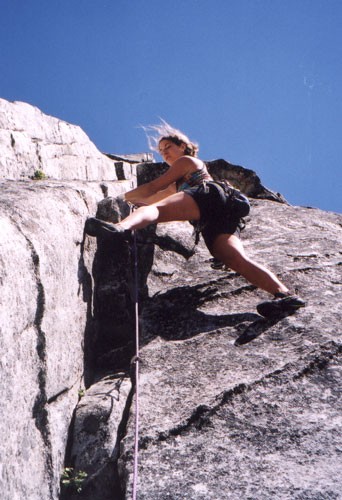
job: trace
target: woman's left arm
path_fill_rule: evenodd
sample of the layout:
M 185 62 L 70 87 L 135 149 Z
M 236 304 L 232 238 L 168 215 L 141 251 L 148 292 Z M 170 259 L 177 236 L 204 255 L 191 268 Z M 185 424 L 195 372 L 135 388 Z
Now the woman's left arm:
M 169 168 L 166 172 L 159 177 L 130 191 L 125 194 L 125 200 L 134 204 L 138 204 L 140 203 L 145 204 L 147 199 L 149 199 L 160 192 L 162 193 L 171 186 L 174 185 L 177 180 L 182 178 L 189 169 L 193 168 L 193 160 L 189 157 L 185 156 L 176 160 Z M 161 194 L 161 200 L 170 194 Z M 171 189 L 175 192 L 175 188 L 173 186 Z
M 140 200 L 140 202 L 136 202 L 137 206 L 140 205 L 150 205 L 157 202 L 162 200 L 163 199 L 176 193 L 177 191 L 176 187 L 176 183 L 173 183 L 165 189 L 161 190 L 154 194 L 146 198 L 143 199 L 145 200 Z

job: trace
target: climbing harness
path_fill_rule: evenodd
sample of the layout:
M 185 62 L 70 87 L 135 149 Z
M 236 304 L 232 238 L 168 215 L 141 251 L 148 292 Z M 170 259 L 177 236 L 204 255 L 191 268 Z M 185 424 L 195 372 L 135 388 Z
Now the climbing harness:
M 203 204 L 204 209 L 209 211 L 198 221 L 190 221 L 194 228 L 195 246 L 199 243 L 200 235 L 208 226 L 210 227 L 218 218 L 223 216 L 227 220 L 232 222 L 241 231 L 244 229 L 245 225 L 244 217 L 248 215 L 250 210 L 250 204 L 248 198 L 238 190 L 234 188 L 224 179 L 220 181 L 204 181 L 198 188 L 201 192 L 206 194 L 213 193 L 215 194 L 217 212 L 215 212 L 215 220 L 212 216 L 208 216 L 212 208 L 207 204 Z M 201 201 L 194 198 L 201 207 Z M 220 200 L 218 205 L 216 200 Z

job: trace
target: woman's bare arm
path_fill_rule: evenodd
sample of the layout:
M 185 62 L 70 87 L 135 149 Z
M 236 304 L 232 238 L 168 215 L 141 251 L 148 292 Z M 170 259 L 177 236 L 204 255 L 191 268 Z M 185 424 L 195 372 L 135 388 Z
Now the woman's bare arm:
M 160 191 L 146 198 L 142 199 L 138 202 L 135 203 L 138 205 L 150 205 L 159 201 L 177 192 L 176 185 L 176 183 L 173 183 L 165 189 Z
M 175 161 L 164 174 L 157 178 L 130 191 L 125 194 L 125 200 L 134 203 L 138 204 L 140 203 L 145 204 L 147 199 L 149 199 L 157 193 L 161 192 L 161 200 L 170 194 L 163 194 L 163 191 L 175 184 L 175 182 L 183 177 L 187 172 L 196 170 L 196 164 L 194 159 L 188 156 L 183 156 Z M 174 193 L 176 191 L 172 188 Z M 155 201 L 159 201 L 157 198 Z

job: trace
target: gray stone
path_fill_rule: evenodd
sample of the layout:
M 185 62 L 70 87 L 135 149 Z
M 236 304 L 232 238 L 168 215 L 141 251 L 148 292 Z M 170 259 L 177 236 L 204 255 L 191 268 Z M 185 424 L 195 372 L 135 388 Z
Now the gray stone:
M 258 175 L 252 170 L 233 164 L 222 159 L 206 161 L 207 168 L 214 180 L 221 180 L 225 179 L 235 187 L 248 196 L 254 198 L 266 199 L 282 203 L 287 203 L 284 197 L 279 193 L 274 192 L 262 185 L 261 181 Z M 137 175 L 140 183 L 143 184 L 150 181 L 164 173 L 168 168 L 167 163 L 150 163 L 146 162 L 137 166 Z
M 229 270 L 211 269 L 207 250 L 201 244 L 192 258 L 187 261 L 157 249 L 149 278 L 154 293 L 144 306 L 141 321 L 140 436 L 139 499 L 171 499 L 228 498 L 337 499 L 341 490 L 341 469 L 338 458 L 341 445 L 341 406 L 338 389 L 342 377 L 339 366 L 341 322 L 341 215 L 260 200 L 253 202 L 252 213 L 243 238 L 247 252 L 253 258 L 274 270 L 292 289 L 298 286 L 300 294 L 308 301 L 307 307 L 295 315 L 272 321 L 263 319 L 256 314 L 255 307 L 266 295 Z M 133 410 L 122 446 L 120 470 L 126 484 L 126 498 L 131 498 L 134 422 Z M 239 346 L 236 341 L 248 331 L 249 342 Z M 169 226 L 170 233 L 176 238 L 178 230 Z M 183 223 L 177 223 L 180 232 L 184 232 Z
M 1 352 L 0 366 L 1 372 L 1 423 L 0 430 L 2 466 L 0 480 L 3 500 L 56 498 L 59 487 L 60 474 L 63 467 L 66 444 L 71 417 L 78 398 L 78 389 L 84 385 L 85 350 L 89 349 L 89 333 L 92 328 L 92 286 L 91 269 L 96 243 L 90 240 L 83 241 L 83 226 L 88 213 L 96 211 L 96 198 L 102 197 L 98 184 L 77 182 L 69 183 L 33 181 L 23 182 L 1 181 L 0 218 L 1 229 L 0 258 L 0 282 L 1 286 L 0 305 L 1 328 L 0 332 Z
M 256 198 L 267 199 L 283 203 L 287 203 L 285 199 L 280 193 L 275 193 L 269 189 L 262 185 L 260 178 L 254 171 L 237 165 L 232 164 L 222 159 L 206 162 L 209 173 L 213 176 L 214 180 L 219 180 L 226 179 L 236 188 L 250 197 Z
M 0 429 L 0 490 L 2 500 L 45 500 L 58 498 L 60 478 L 64 465 L 69 429 L 80 389 L 92 379 L 93 361 L 93 340 L 97 331 L 93 315 L 92 282 L 92 266 L 96 249 L 96 240 L 84 238 L 83 229 L 86 218 L 96 213 L 98 204 L 104 197 L 99 183 L 104 179 L 116 179 L 114 163 L 100 153 L 79 128 L 43 114 L 35 108 L 25 103 L 10 103 L 0 99 L 0 161 L 1 165 L 0 198 L 0 221 L 1 231 L 0 254 L 0 342 L 1 346 L 0 367 L 1 380 Z M 33 181 L 28 179 L 42 158 L 45 174 L 60 180 Z M 115 196 L 128 189 L 132 183 L 125 181 L 108 184 L 108 196 Z M 67 179 L 78 177 L 83 180 L 71 181 Z
M 214 176 L 224 177 L 252 197 L 252 209 L 243 238 L 247 254 L 271 268 L 291 289 L 298 287 L 308 306 L 294 315 L 267 321 L 256 314 L 255 305 L 267 296 L 227 268 L 212 269 L 209 253 L 201 241 L 195 249 L 191 226 L 187 223 L 161 224 L 136 233 L 140 326 L 139 386 L 140 400 L 138 499 L 161 499 L 338 499 L 341 491 L 341 406 L 338 389 L 340 382 L 341 284 L 341 215 L 288 205 L 282 196 L 265 188 L 255 172 L 218 160 L 206 163 Z M 89 473 L 79 496 L 71 490 L 63 492 L 63 499 L 101 500 L 131 498 L 135 420 L 135 402 L 130 384 L 135 384 L 134 357 L 135 309 L 135 244 L 92 239 L 82 233 L 86 216 L 93 215 L 116 222 L 129 211 L 119 195 L 133 185 L 136 171 L 142 183 L 161 174 L 166 164 L 117 165 L 97 151 L 80 129 L 45 115 L 26 103 L 10 103 L 0 100 L 0 159 L 3 179 L 0 183 L 0 312 L 1 374 L 0 402 L 0 492 L 3 500 L 54 500 L 60 497 L 60 476 L 65 465 Z M 27 180 L 39 166 L 50 178 L 44 181 Z
M 124 373 L 105 377 L 93 384 L 81 399 L 76 409 L 73 427 L 73 436 L 70 463 L 75 475 L 81 472 L 85 472 L 87 476 L 79 493 L 74 492 L 72 487 L 65 491 L 63 497 L 70 499 L 74 497 L 80 500 L 93 500 L 97 498 L 104 500 L 117 498 L 122 494 L 117 473 L 117 460 L 119 453 L 120 439 L 123 429 L 119 427 L 124 418 L 126 406 L 130 404 L 131 381 Z
M 0 142 L 1 146 L 0 165 L 0 179 L 26 179 L 32 176 L 39 170 L 49 177 L 55 179 L 72 180 L 76 179 L 93 181 L 102 179 L 113 180 L 117 179 L 115 163 L 106 156 L 100 153 L 81 128 L 58 119 L 54 117 L 43 114 L 39 109 L 24 102 L 9 102 L 0 98 Z

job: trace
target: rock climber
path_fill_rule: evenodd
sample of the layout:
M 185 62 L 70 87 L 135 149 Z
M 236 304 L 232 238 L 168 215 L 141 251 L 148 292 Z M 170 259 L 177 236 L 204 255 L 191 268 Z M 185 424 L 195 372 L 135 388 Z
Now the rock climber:
M 128 238 L 132 230 L 141 229 L 151 224 L 174 221 L 190 221 L 202 235 L 208 249 L 213 257 L 242 276 L 253 285 L 273 295 L 273 299 L 265 301 L 257 305 L 257 312 L 264 317 L 272 317 L 283 314 L 291 314 L 300 308 L 305 306 L 305 302 L 299 297 L 291 293 L 287 287 L 267 268 L 252 260 L 246 254 L 240 236 L 242 225 L 242 218 L 250 212 L 248 198 L 226 182 L 215 182 L 210 175 L 204 162 L 197 157 L 198 145 L 190 140 L 184 133 L 172 127 L 162 119 L 161 123 L 147 128 L 152 135 L 148 135 L 149 143 L 152 148 L 157 150 L 169 167 L 167 171 L 153 180 L 125 193 L 124 199 L 138 208 L 116 225 L 93 217 L 88 218 L 85 225 L 85 231 L 88 235 L 112 238 Z

